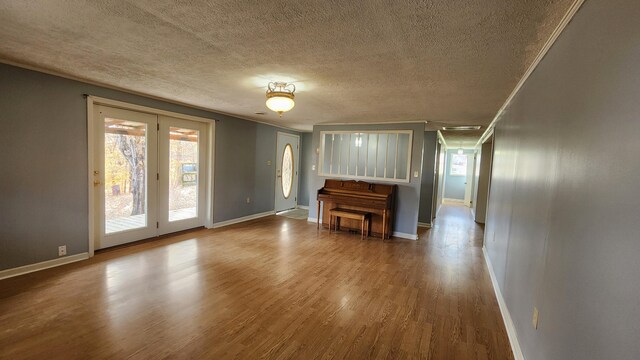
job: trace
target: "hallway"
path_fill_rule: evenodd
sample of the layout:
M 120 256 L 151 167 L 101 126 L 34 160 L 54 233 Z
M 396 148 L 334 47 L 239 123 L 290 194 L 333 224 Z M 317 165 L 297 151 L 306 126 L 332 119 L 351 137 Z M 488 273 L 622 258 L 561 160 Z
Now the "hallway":
M 442 334 L 446 339 L 436 348 L 442 350 L 432 359 L 513 359 L 510 345 L 483 255 L 483 228 L 474 222 L 470 209 L 462 204 L 445 202 L 441 207 L 432 229 L 420 233 L 420 241 L 426 248 L 425 257 L 429 259 L 428 273 L 432 274 L 429 281 L 439 283 L 435 288 L 438 293 L 438 317 L 434 325 L 434 334 Z
M 386 242 L 373 238 L 362 241 L 359 235 L 342 232 L 331 234 L 306 221 L 274 216 L 212 230 L 202 229 L 105 251 L 86 261 L 0 281 L 0 358 L 98 359 L 103 358 L 247 358 L 349 359 L 372 358 L 475 359 L 512 359 L 510 347 L 482 254 L 482 229 L 471 220 L 469 209 L 458 205 L 444 205 L 432 230 L 421 229 L 419 241 L 394 239 Z

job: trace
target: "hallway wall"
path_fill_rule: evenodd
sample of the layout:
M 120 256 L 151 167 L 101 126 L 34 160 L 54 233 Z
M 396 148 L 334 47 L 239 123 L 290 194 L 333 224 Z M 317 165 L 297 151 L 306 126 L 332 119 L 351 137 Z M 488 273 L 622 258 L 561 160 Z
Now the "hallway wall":
M 313 160 L 313 155 L 314 151 L 312 145 L 313 136 L 311 132 L 306 132 L 299 134 L 301 135 L 300 154 L 300 163 L 298 199 L 298 206 L 309 206 L 309 196 L 313 172 L 312 167 L 314 165 Z
M 527 360 L 581 359 L 640 359 L 640 312 L 637 307 L 640 296 L 640 243 L 639 239 L 640 205 L 639 179 L 640 127 L 640 21 L 640 4 L 633 0 L 587 0 L 501 117 L 495 131 L 495 154 L 486 230 L 485 247 L 516 330 L 519 343 Z M 538 330 L 532 327 L 532 313 L 535 305 L 540 310 Z
M 435 170 L 437 137 L 437 133 L 434 131 L 424 131 L 424 142 L 422 154 L 422 164 L 421 171 L 422 175 L 421 179 L 420 198 L 418 222 L 424 224 L 431 224 L 433 202 L 435 175 Z

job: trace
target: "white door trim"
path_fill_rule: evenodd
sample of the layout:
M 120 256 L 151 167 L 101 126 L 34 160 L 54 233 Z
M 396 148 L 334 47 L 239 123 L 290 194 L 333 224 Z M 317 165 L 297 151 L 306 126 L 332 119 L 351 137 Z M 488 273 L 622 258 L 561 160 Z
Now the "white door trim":
M 88 241 L 89 257 L 94 257 L 96 236 L 95 211 L 95 204 L 93 184 L 94 178 L 94 170 L 96 165 L 94 160 L 96 143 L 95 130 L 94 106 L 99 105 L 104 105 L 123 109 L 148 113 L 156 115 L 164 115 L 181 119 L 207 123 L 208 141 L 208 175 L 206 181 L 206 206 L 207 212 L 205 220 L 205 227 L 209 228 L 213 228 L 214 204 L 214 180 L 215 138 L 215 125 L 216 119 L 189 115 L 143 106 L 91 95 L 87 95 L 87 133 L 88 185 Z

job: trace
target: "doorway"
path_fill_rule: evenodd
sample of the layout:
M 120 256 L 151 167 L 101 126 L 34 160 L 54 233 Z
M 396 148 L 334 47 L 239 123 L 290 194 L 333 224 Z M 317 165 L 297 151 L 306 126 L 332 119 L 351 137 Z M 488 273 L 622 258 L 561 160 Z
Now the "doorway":
M 203 122 L 103 105 L 94 105 L 93 110 L 93 171 L 92 175 L 93 191 L 93 234 L 95 249 L 102 249 L 177 231 L 204 226 L 208 208 L 207 203 L 209 124 Z
M 280 212 L 296 208 L 297 204 L 298 187 L 299 155 L 299 144 L 300 140 L 299 136 L 281 132 L 277 132 L 276 168 L 275 211 Z
M 475 196 L 476 200 L 474 204 L 474 219 L 477 223 L 484 224 L 485 222 L 490 191 L 492 170 L 493 152 L 493 135 L 491 135 L 482 144 L 478 159 L 477 181 L 475 184 Z
M 446 151 L 446 156 L 443 192 L 443 200 L 452 203 L 461 203 L 470 208 L 472 200 L 473 184 L 474 160 L 474 151 L 470 149 L 450 149 Z

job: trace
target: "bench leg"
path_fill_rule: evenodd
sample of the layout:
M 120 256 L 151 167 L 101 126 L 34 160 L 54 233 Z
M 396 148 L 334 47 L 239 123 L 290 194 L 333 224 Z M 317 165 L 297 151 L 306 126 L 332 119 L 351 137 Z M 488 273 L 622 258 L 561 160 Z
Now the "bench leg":
M 365 221 L 364 217 L 361 221 L 361 240 L 364 240 L 364 230 L 365 232 L 364 227 Z
M 369 237 L 370 229 L 370 221 L 368 217 L 365 221 L 366 221 L 366 235 L 367 239 Z

